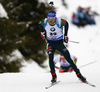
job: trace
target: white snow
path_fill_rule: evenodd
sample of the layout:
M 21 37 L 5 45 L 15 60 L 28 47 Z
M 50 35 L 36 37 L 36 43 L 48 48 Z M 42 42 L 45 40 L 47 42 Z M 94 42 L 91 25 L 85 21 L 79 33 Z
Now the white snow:
M 0 4 L 0 17 L 2 18 L 3 17 L 8 18 L 7 14 L 1 3 Z
M 70 19 L 72 12 L 75 12 L 78 5 L 82 5 L 84 7 L 91 6 L 91 8 L 99 13 L 100 9 L 100 0 L 66 0 L 66 1 L 68 4 L 69 9 L 65 9 L 65 7 L 62 7 L 61 4 L 60 0 L 52 0 L 56 4 L 54 4 L 57 8 L 58 6 L 57 12 L 57 16 L 59 17 L 64 16 L 69 21 L 70 25 L 68 34 L 69 38 L 69 40 L 77 41 L 80 43 L 78 44 L 77 44 L 69 42 L 69 46 L 68 48 L 71 54 L 75 55 L 78 58 L 77 65 L 79 67 L 86 64 L 96 61 L 95 63 L 88 65 L 80 69 L 82 73 L 87 79 L 90 83 L 92 83 L 96 85 L 96 87 L 92 87 L 86 84 L 80 82 L 73 71 L 73 73 L 60 73 L 57 71 L 56 70 L 57 74 L 58 80 L 62 81 L 50 89 L 45 89 L 46 86 L 50 85 L 51 78 L 51 74 L 48 72 L 49 70 L 48 60 L 47 60 L 43 63 L 48 67 L 45 69 L 40 68 L 38 64 L 33 62 L 33 63 L 28 64 L 26 63 L 23 64 L 27 67 L 22 68 L 21 71 L 23 72 L 19 73 L 6 73 L 0 74 L 0 92 L 35 92 L 33 91 L 40 92 L 100 92 L 100 51 L 100 16 L 98 17 L 96 17 L 96 23 L 98 24 L 91 26 L 89 25 L 84 28 L 78 28 L 70 23 Z M 49 3 L 50 0 L 48 0 Z

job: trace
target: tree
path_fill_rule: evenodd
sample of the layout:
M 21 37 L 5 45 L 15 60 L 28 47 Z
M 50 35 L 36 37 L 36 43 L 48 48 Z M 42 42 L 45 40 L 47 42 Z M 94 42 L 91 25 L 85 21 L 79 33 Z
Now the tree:
M 13 57 L 12 52 L 18 48 L 22 45 L 22 39 L 23 38 L 19 37 L 19 34 L 23 32 L 25 28 L 23 25 L 18 25 L 16 21 L 4 18 L 0 18 L 0 22 L 1 20 L 0 25 L 0 72 L 14 72 L 12 71 L 17 72 L 19 72 L 19 68 L 22 66 L 19 59 L 11 61 L 10 58 Z M 20 27 L 20 31 L 19 29 Z
M 46 58 L 46 45 L 44 41 L 43 41 L 39 35 L 40 35 L 40 31 L 38 27 L 38 23 L 39 21 L 47 16 L 47 12 L 52 8 L 47 4 L 43 3 L 39 3 L 38 0 L 4 0 L 0 0 L 0 1 L 7 12 L 8 14 L 9 19 L 4 18 L 0 18 L 0 52 L 0 66 L 1 72 L 5 72 L 3 68 L 1 67 L 5 67 L 6 69 L 6 71 L 13 72 L 18 72 L 20 67 L 22 67 L 20 60 L 18 59 L 12 62 L 11 63 L 9 59 L 8 61 L 8 56 L 11 57 L 13 57 L 11 53 L 17 49 L 20 51 L 25 58 L 26 60 L 31 59 L 35 60 L 39 65 L 43 65 L 42 64 Z M 17 68 L 15 69 L 14 70 L 14 65 Z M 7 66 L 8 62 L 10 67 Z

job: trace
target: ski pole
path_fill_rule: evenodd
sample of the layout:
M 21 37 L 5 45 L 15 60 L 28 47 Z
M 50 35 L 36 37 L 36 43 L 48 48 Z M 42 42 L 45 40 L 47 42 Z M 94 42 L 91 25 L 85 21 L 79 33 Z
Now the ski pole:
M 60 67 L 55 66 L 56 69 L 60 69 Z
M 81 66 L 78 67 L 81 68 L 87 66 L 96 62 L 98 61 L 94 61 L 89 63 L 88 63 Z M 60 69 L 60 67 L 56 66 L 55 67 L 56 69 Z
M 75 43 L 79 44 L 79 42 L 75 41 L 73 41 L 69 40 L 69 42 Z
M 94 61 L 92 62 L 91 62 L 87 64 L 85 64 L 79 67 L 80 68 L 87 66 L 96 62 L 98 61 Z
M 65 29 L 64 25 L 63 28 L 63 38 L 64 40 Z M 79 44 L 79 42 L 75 41 L 73 41 L 69 40 L 69 42 L 75 43 Z

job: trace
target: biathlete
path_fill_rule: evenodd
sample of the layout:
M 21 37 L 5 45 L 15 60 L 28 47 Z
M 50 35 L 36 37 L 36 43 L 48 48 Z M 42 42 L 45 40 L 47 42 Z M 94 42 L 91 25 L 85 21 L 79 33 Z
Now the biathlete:
M 68 62 L 61 53 L 60 55 L 58 55 L 54 61 L 55 67 L 57 70 L 58 68 L 60 73 L 67 72 L 73 72 L 74 71 L 70 64 L 69 62 L 68 64 Z M 71 59 L 76 63 L 77 62 L 77 58 L 73 55 L 71 55 Z M 60 63 L 60 67 L 56 66 L 57 63 Z
M 49 58 L 49 62 L 50 70 L 52 77 L 52 78 L 51 82 L 53 83 L 57 81 L 57 76 L 55 70 L 55 65 L 53 61 L 54 57 L 54 54 L 55 50 L 58 50 L 65 58 L 70 64 L 71 66 L 74 70 L 77 76 L 82 82 L 86 82 L 86 78 L 82 76 L 81 72 L 80 71 L 77 67 L 75 63 L 71 58 L 70 54 L 68 50 L 64 44 L 65 41 L 67 44 L 68 42 L 68 36 L 67 38 L 68 29 L 69 25 L 67 21 L 63 19 L 59 18 L 56 17 L 56 12 L 52 10 L 48 12 L 48 14 L 47 18 L 44 19 L 39 22 L 39 27 L 41 31 L 41 36 L 44 41 L 47 37 L 47 51 Z M 64 36 L 63 34 L 63 25 L 65 28 Z M 64 41 L 63 40 L 63 35 L 64 37 Z

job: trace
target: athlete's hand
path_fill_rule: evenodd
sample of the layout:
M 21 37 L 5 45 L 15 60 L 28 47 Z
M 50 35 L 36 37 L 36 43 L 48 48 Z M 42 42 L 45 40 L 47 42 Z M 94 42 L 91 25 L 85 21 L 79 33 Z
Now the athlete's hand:
M 68 43 L 69 39 L 66 35 L 64 38 L 64 42 L 67 43 Z
M 45 39 L 45 32 L 41 32 L 41 36 L 44 41 Z

